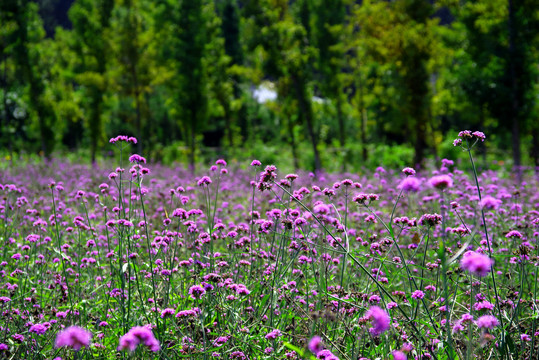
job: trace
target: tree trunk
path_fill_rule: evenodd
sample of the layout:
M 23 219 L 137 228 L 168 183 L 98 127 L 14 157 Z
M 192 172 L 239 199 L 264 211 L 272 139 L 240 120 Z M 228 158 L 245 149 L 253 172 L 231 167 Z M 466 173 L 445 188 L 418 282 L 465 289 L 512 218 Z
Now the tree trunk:
M 519 124 L 520 116 L 520 110 L 517 96 L 518 92 L 518 80 L 516 75 L 515 58 L 514 59 L 515 51 L 516 34 L 515 31 L 515 13 L 513 5 L 513 0 L 508 0 L 508 20 L 509 42 L 509 61 L 511 81 L 511 112 L 510 119 L 512 123 L 511 133 L 512 131 L 512 146 L 514 169 L 516 170 L 518 183 L 520 183 L 522 179 L 521 159 L 520 138 L 520 128 Z
M 536 126 L 532 130 L 532 149 L 531 156 L 533 160 L 534 168 L 536 174 L 539 174 L 539 132 Z
M 139 155 L 142 155 L 142 133 L 141 114 L 140 97 L 140 93 L 138 83 L 138 79 L 136 67 L 133 63 L 131 70 L 133 78 L 134 86 L 134 90 L 136 110 L 136 118 L 137 144 L 137 151 Z
M 360 71 L 358 75 L 359 101 L 359 108 L 361 136 L 362 158 L 364 163 L 368 160 L 367 143 L 366 137 L 367 127 L 367 114 L 364 103 L 363 83 Z
M 346 140 L 345 130 L 344 117 L 342 109 L 342 100 L 340 96 L 338 96 L 337 99 L 336 105 L 337 111 L 337 115 L 339 127 L 339 141 L 341 149 L 342 154 L 343 152 L 342 163 L 342 171 L 345 172 L 346 170 L 346 155 L 345 138 Z
M 3 103 L 5 114 L 5 121 L 1 120 L 0 125 L 0 144 L 4 145 L 3 144 L 4 137 L 7 135 L 8 147 L 10 155 L 10 165 L 13 166 L 13 156 L 12 135 L 8 132 L 11 122 L 11 110 L 8 106 L 7 99 L 7 57 L 4 53 L 4 47 L 2 47 L 2 52 L 4 55 L 3 82 L 2 80 L 3 94 Z
M 485 114 L 485 105 L 481 103 L 480 108 L 479 129 L 479 130 L 484 132 Z M 486 147 L 485 147 L 483 143 L 480 148 L 481 156 L 482 156 L 483 168 L 486 169 L 488 168 L 487 159 L 486 155 L 487 155 Z
M 289 126 L 290 142 L 293 160 L 294 171 L 295 170 L 299 169 L 299 164 L 298 160 L 297 147 L 294 131 L 294 124 L 290 115 L 289 117 L 288 124 Z
M 314 159 L 314 170 L 315 172 L 321 169 L 321 162 L 319 152 L 317 146 L 318 142 L 317 137 L 314 130 L 313 117 L 312 106 L 310 102 L 307 98 L 305 84 L 298 78 L 297 74 L 292 75 L 293 80 L 296 90 L 297 98 L 301 114 L 304 118 L 313 149 Z
M 195 172 L 195 165 L 196 137 L 196 122 L 192 120 L 191 124 L 190 135 L 190 139 L 189 164 L 189 168 L 192 174 L 196 173 Z
M 225 122 L 225 130 L 228 142 L 228 146 L 231 150 L 232 149 L 234 144 L 233 145 L 232 118 L 232 111 L 230 110 L 230 106 L 227 100 L 223 98 L 222 105 L 224 110 Z

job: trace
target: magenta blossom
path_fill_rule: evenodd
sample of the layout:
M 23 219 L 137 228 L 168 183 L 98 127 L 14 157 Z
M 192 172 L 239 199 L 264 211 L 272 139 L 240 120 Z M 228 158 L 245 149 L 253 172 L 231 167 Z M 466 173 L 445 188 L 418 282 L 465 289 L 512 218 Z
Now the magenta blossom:
M 369 331 L 375 336 L 377 336 L 388 330 L 390 326 L 390 318 L 388 314 L 382 309 L 377 306 L 370 307 L 365 316 L 367 318 L 372 322 L 373 327 Z
M 471 251 L 467 251 L 464 255 L 461 261 L 461 268 L 470 272 L 480 277 L 486 276 L 491 270 L 493 260 L 486 255 L 478 253 Z
M 120 338 L 119 343 L 118 350 L 128 350 L 132 352 L 136 349 L 139 344 L 143 344 L 144 346 L 148 347 L 150 351 L 155 352 L 160 351 L 160 344 L 153 334 L 152 330 L 147 326 L 135 326 L 128 331 L 125 335 Z
M 453 182 L 452 178 L 448 175 L 440 175 L 432 177 L 429 181 L 429 183 L 434 187 L 440 190 L 445 190 L 443 189 L 449 188 L 453 186 Z
M 397 187 L 397 188 L 407 192 L 418 192 L 420 189 L 420 184 L 421 184 L 420 180 L 415 177 L 411 176 L 409 176 L 402 180 L 400 184 Z
M 476 322 L 476 326 L 477 324 L 478 328 L 485 329 L 492 329 L 500 324 L 499 323 L 499 322 L 496 317 L 495 317 L 491 315 L 483 315 L 485 316 L 481 316 Z
M 393 354 L 393 360 L 407 360 L 407 358 L 406 354 L 400 351 L 393 351 L 392 356 Z
M 323 350 L 323 348 L 322 339 L 318 336 L 314 336 L 309 342 L 308 347 L 311 352 L 316 355 L 321 351 Z
M 57 334 L 55 345 L 57 348 L 64 347 L 70 347 L 77 351 L 83 347 L 87 347 L 90 343 L 92 335 L 89 331 L 83 328 L 76 326 L 71 326 L 62 331 Z
M 482 198 L 481 202 L 481 206 L 486 209 L 497 209 L 502 202 L 502 201 L 491 196 L 486 196 Z

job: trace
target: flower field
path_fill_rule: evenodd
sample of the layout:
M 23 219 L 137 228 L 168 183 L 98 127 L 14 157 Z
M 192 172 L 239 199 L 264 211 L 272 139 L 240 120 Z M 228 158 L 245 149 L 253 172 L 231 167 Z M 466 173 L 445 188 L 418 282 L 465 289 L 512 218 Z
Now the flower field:
M 454 144 L 470 154 L 470 163 L 457 164 L 445 158 L 438 167 L 424 170 L 378 168 L 374 173 L 350 174 L 307 173 L 283 174 L 274 166 L 257 162 L 228 166 L 224 159 L 197 173 L 146 163 L 145 157 L 132 153 L 136 139 L 118 135 L 109 145 L 118 153 L 117 163 L 107 168 L 60 162 L 14 167 L 0 174 L 0 277 L 0 359 L 395 359 L 538 359 L 537 280 L 539 221 L 538 178 L 526 173 L 520 185 L 509 173 L 476 170 L 473 160 L 474 152 L 485 138 L 482 133 L 461 132 Z

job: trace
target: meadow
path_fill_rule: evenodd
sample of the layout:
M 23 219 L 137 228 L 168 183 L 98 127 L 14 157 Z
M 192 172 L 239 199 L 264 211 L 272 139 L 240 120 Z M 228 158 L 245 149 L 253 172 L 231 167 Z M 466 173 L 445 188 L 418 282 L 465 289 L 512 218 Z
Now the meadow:
M 520 185 L 511 173 L 490 170 L 478 171 L 473 163 L 474 153 L 486 138 L 481 132 L 462 131 L 454 144 L 469 155 L 469 162 L 459 163 L 444 158 L 437 167 L 422 170 L 383 168 L 360 174 L 313 173 L 283 174 L 275 166 L 257 161 L 230 167 L 222 159 L 197 172 L 147 163 L 142 154 L 134 154 L 136 139 L 122 135 L 111 139 L 109 146 L 117 153 L 117 163 L 109 168 L 59 161 L 13 166 L 0 173 L 0 312 L 0 359 L 377 359 L 538 359 L 537 284 L 539 221 L 538 177 L 526 172 Z

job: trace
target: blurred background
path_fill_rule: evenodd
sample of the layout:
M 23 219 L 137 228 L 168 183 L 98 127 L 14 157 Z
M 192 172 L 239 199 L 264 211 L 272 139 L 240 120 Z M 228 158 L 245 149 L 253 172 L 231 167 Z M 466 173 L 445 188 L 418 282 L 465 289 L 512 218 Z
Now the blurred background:
M 35 157 L 44 158 L 70 156 L 89 163 L 112 156 L 108 139 L 121 133 L 139 138 L 136 151 L 155 162 L 198 165 L 218 157 L 239 161 L 256 159 L 309 170 L 351 171 L 363 167 L 414 165 L 441 158 L 461 156 L 451 143 L 460 129 L 481 130 L 488 136 L 481 159 L 486 166 L 539 166 L 538 69 L 539 61 L 539 7 L 536 0 L 408 0 L 386 1 L 312 0 L 0 0 L 0 150 L 3 164 Z

